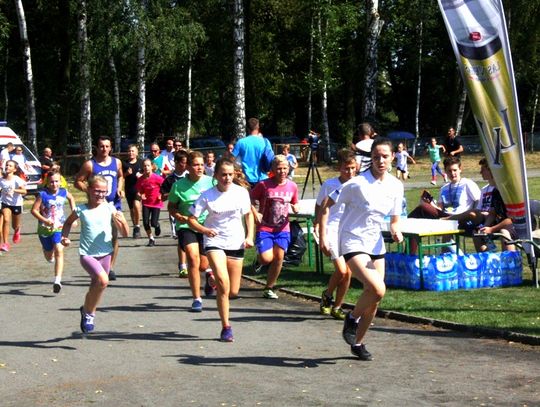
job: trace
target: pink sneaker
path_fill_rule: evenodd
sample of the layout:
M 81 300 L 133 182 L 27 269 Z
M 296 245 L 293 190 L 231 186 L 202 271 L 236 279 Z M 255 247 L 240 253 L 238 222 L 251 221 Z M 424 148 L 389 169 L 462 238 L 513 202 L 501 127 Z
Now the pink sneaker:
M 2 243 L 4 244 L 0 244 L 0 251 L 7 252 L 9 251 L 10 247 L 8 243 Z
M 20 228 L 18 228 L 15 232 L 12 239 L 14 244 L 18 244 L 19 243 L 21 239 L 20 234 Z

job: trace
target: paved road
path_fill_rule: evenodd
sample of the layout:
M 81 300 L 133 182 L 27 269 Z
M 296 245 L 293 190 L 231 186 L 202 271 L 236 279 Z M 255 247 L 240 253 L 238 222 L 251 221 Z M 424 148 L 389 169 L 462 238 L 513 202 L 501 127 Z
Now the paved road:
M 25 213 L 22 243 L 0 258 L 0 405 L 5 406 L 174 406 L 324 406 L 332 404 L 343 406 L 379 405 L 384 406 L 509 406 L 540 405 L 540 349 L 496 340 L 478 338 L 430 327 L 377 319 L 368 337 L 369 350 L 376 356 L 374 362 L 362 362 L 353 358 L 340 336 L 341 323 L 319 316 L 317 304 L 285 295 L 274 301 L 260 299 L 260 288 L 248 282 L 243 286 L 240 299 L 232 303 L 232 320 L 236 341 L 232 344 L 217 342 L 220 326 L 214 300 L 206 300 L 203 314 L 188 313 L 191 302 L 187 282 L 175 277 L 174 241 L 168 238 L 158 239 L 158 247 L 144 248 L 145 240 L 123 239 L 118 268 L 119 279 L 108 288 L 96 319 L 96 332 L 84 339 L 79 332 L 79 308 L 87 288 L 88 278 L 78 264 L 76 248 L 67 250 L 65 283 L 60 295 L 51 294 L 52 267 L 42 259 L 33 220 Z

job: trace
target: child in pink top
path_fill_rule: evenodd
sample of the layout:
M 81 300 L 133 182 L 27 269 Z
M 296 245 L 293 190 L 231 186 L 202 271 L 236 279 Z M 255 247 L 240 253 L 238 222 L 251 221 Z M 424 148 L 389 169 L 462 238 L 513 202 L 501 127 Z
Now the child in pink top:
M 135 186 L 138 194 L 141 198 L 142 202 L 143 220 L 143 226 L 149 239 L 147 246 L 155 246 L 155 239 L 152 233 L 151 227 L 154 227 L 155 231 L 155 236 L 159 236 L 161 234 L 161 230 L 159 222 L 160 211 L 163 206 L 160 189 L 161 185 L 164 181 L 163 177 L 158 175 L 153 172 L 153 165 L 154 165 L 150 159 L 145 159 L 143 162 L 143 174 L 138 179 Z
M 255 185 L 250 195 L 252 202 L 259 201 L 259 211 L 253 209 L 257 225 L 256 242 L 255 242 L 258 254 L 258 263 L 265 265 L 269 265 L 266 285 L 263 292 L 263 298 L 278 299 L 277 295 L 273 289 L 281 270 L 284 256 L 290 243 L 290 229 L 288 216 L 290 207 L 294 213 L 298 213 L 298 192 L 297 185 L 287 178 L 289 170 L 289 164 L 285 155 L 276 155 L 272 163 L 272 172 L 274 176 Z

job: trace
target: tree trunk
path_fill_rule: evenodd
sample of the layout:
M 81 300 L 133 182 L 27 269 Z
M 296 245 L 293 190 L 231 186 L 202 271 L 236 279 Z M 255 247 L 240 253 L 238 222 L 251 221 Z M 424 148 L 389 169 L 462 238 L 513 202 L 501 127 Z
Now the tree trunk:
M 86 0 L 79 0 L 78 38 L 79 46 L 80 79 L 81 83 L 80 87 L 81 91 L 80 102 L 81 113 L 80 124 L 80 140 L 82 152 L 89 157 L 92 151 L 91 124 L 90 84 L 90 72 L 88 50 L 87 25 L 87 7 Z
M 190 59 L 188 70 L 188 88 L 187 113 L 186 136 L 186 146 L 188 150 L 190 147 L 191 121 L 192 119 L 192 63 Z
M 327 160 L 330 161 L 331 153 L 330 140 L 327 105 L 328 107 L 328 98 L 326 72 L 327 70 L 323 68 L 322 94 L 321 107 L 323 130 L 323 136 L 326 143 L 327 151 Z M 320 53 L 321 57 L 321 61 L 324 68 L 326 65 L 326 54 L 325 47 L 323 39 L 324 35 L 322 29 L 321 14 L 319 14 L 318 24 L 319 46 Z
M 362 110 L 362 114 L 363 120 L 374 120 L 376 115 L 377 86 L 378 72 L 377 55 L 378 57 L 378 43 L 381 30 L 384 23 L 380 18 L 378 10 L 378 0 L 367 0 L 368 32 L 366 49 L 365 72 L 364 85 L 365 83 Z
M 460 98 L 457 117 L 456 120 L 456 125 L 455 132 L 456 130 L 456 135 L 460 135 L 463 122 L 463 118 L 464 116 L 467 93 L 465 84 L 463 84 L 463 86 Z
M 72 20 L 69 0 L 62 0 L 58 2 L 59 15 L 64 23 L 61 26 L 61 44 L 59 50 L 59 81 L 57 118 L 58 116 L 57 135 L 56 142 L 60 152 L 65 153 L 67 145 L 70 141 L 70 122 L 71 102 L 70 93 L 71 75 L 72 49 L 71 22 Z
M 34 88 L 30 45 L 27 32 L 26 21 L 22 0 L 15 0 L 16 9 L 18 20 L 20 37 L 23 50 L 24 69 L 26 84 L 26 95 L 27 117 L 27 139 L 30 149 L 37 153 L 37 129 L 36 120 L 35 97 Z
M 539 94 L 539 85 L 537 84 L 535 91 L 532 115 L 531 126 L 530 137 L 529 135 L 530 141 L 530 153 L 534 152 L 534 131 L 536 119 L 536 113 L 538 108 Z
M 313 72 L 314 48 L 314 35 L 313 20 L 313 16 L 311 16 L 310 29 L 310 53 L 309 66 L 308 81 L 309 85 L 308 96 L 308 116 L 307 121 L 308 133 L 312 128 L 312 104 Z
M 145 142 L 145 124 L 146 102 L 146 70 L 145 47 L 141 44 L 138 49 L 137 67 L 138 69 L 138 101 L 137 108 L 138 106 L 137 117 L 137 142 L 139 149 L 140 155 L 143 155 Z
M 423 41 L 423 23 L 424 22 L 420 21 L 419 28 L 419 39 L 418 62 L 418 68 L 417 91 L 415 119 L 415 138 L 413 144 L 412 151 L 412 155 L 415 156 L 416 151 L 416 142 L 420 136 L 419 129 L 419 116 L 420 108 L 421 90 L 422 68 L 422 63 Z
M 234 29 L 233 33 L 234 53 L 234 117 L 235 137 L 240 138 L 244 137 L 246 132 L 245 101 L 244 59 L 245 36 L 244 29 L 244 23 L 243 0 L 234 0 Z
M 8 118 L 8 111 L 9 99 L 7 87 L 8 75 L 8 70 L 7 68 L 9 60 L 9 47 L 6 47 L 6 56 L 4 74 L 4 82 L 3 86 L 4 90 L 4 114 L 3 118 L 6 122 Z
M 120 93 L 119 88 L 118 77 L 114 58 L 111 54 L 109 57 L 109 65 L 111 70 L 113 81 L 113 88 L 114 110 L 114 122 L 113 126 L 114 130 L 114 150 L 116 153 L 120 152 L 121 142 L 121 134 L 120 111 Z

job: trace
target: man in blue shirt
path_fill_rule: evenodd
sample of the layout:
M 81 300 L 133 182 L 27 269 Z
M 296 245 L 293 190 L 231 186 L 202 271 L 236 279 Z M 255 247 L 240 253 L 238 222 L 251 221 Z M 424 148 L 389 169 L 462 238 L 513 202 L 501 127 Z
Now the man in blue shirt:
M 247 137 L 241 138 L 236 144 L 232 152 L 233 156 L 241 163 L 242 168 L 247 180 L 251 184 L 252 188 L 258 182 L 268 178 L 267 174 L 261 171 L 259 164 L 265 150 L 267 141 L 264 138 L 260 133 L 259 120 L 255 118 L 250 118 L 247 123 L 249 133 Z

